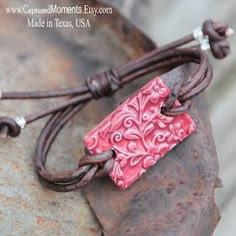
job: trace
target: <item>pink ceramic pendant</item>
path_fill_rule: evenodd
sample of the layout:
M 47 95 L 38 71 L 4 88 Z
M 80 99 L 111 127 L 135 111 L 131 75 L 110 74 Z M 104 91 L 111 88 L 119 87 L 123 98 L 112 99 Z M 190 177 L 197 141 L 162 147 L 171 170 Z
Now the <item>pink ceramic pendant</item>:
M 183 114 L 178 116 L 172 117 L 165 116 L 160 113 L 161 108 L 171 91 L 160 78 L 155 78 L 131 96 L 109 115 L 94 129 L 84 138 L 84 143 L 88 150 L 93 154 L 99 153 L 113 148 L 116 154 L 114 167 L 109 174 L 112 179 L 121 189 L 125 189 L 141 176 L 149 167 L 153 165 L 170 150 L 177 144 L 194 131 L 196 127 L 191 117 L 187 114 Z

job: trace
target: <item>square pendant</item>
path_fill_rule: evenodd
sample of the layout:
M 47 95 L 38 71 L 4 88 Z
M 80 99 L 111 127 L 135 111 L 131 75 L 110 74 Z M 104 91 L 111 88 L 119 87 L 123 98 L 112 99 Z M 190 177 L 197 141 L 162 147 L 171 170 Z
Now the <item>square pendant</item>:
M 93 154 L 101 153 L 112 148 L 116 154 L 115 158 L 115 162 L 112 170 L 109 174 L 112 179 L 119 188 L 124 189 L 128 187 L 170 150 L 195 130 L 196 126 L 191 118 L 187 113 L 172 117 L 161 114 L 161 108 L 165 102 L 170 92 L 170 90 L 161 79 L 157 77 L 149 82 L 143 87 L 132 95 L 126 100 L 115 110 L 110 114 L 95 128 L 84 137 L 84 143 L 87 149 Z M 178 106 L 178 101 L 175 106 Z

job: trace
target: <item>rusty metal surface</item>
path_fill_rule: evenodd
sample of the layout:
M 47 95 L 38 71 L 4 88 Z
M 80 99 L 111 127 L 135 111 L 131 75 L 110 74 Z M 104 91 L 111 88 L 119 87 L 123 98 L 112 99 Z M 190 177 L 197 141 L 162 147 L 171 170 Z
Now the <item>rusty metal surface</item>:
M 194 236 L 211 235 L 219 219 L 219 214 L 216 206 L 214 202 L 214 189 L 218 174 L 218 163 L 212 135 L 211 134 L 211 126 L 208 117 L 208 112 L 205 100 L 205 96 L 201 95 L 194 99 L 190 114 L 196 123 L 197 127 L 196 131 L 170 152 L 154 166 L 147 171 L 138 181 L 125 191 L 120 191 L 110 179 L 97 180 L 86 188 L 85 192 L 94 211 L 105 232 L 110 236 L 137 235 L 189 235 Z M 184 78 L 189 72 L 191 68 L 189 65 L 161 76 L 162 80 L 171 88 L 175 82 Z
M 18 90 L 45 89 L 59 88 L 78 85 L 88 75 L 95 73 L 111 66 L 117 65 L 140 55 L 154 47 L 150 40 L 122 18 L 114 10 L 114 15 L 103 18 L 91 19 L 94 23 L 94 27 L 90 29 L 31 29 L 26 27 L 26 18 L 22 15 L 5 14 L 5 7 L 20 5 L 26 1 L 7 1 L 1 0 L 0 5 L 1 10 L 0 19 L 0 86 L 2 90 L 8 91 L 14 89 Z M 14 139 L 0 140 L 0 227 L 0 235 L 82 235 L 96 235 L 101 228 L 93 214 L 82 192 L 58 193 L 47 189 L 40 184 L 33 167 L 33 159 L 36 139 L 46 119 L 26 127 L 20 138 Z M 78 160 L 83 151 L 82 137 L 117 104 L 123 93 L 127 93 L 133 89 L 129 88 L 112 99 L 106 99 L 90 104 L 86 109 L 88 116 L 82 115 L 75 119 L 65 128 L 55 144 L 50 154 L 49 166 L 53 169 L 60 170 L 67 170 L 78 164 Z M 5 101 L 0 103 L 0 115 L 24 115 L 51 105 L 48 101 L 26 101 L 22 102 L 16 101 L 9 102 Z M 60 15 L 60 19 L 72 19 L 74 15 Z M 40 1 L 41 7 L 48 5 L 48 1 Z M 76 2 L 66 1 L 62 5 L 70 5 Z M 138 39 L 135 44 L 131 41 L 132 37 Z M 53 3 L 60 3 L 57 1 L 49 1 Z
M 217 209 L 214 203 L 214 188 L 218 172 L 218 165 L 204 96 L 195 99 L 191 113 L 198 126 L 197 133 L 190 137 L 170 153 L 129 189 L 125 191 L 121 191 L 108 179 L 96 181 L 85 190 L 85 195 L 80 191 L 68 193 L 57 193 L 44 188 L 39 182 L 35 173 L 32 160 L 37 136 L 45 120 L 32 125 L 22 132 L 21 138 L 15 139 L 0 140 L 0 158 L 1 162 L 0 181 L 0 230 L 2 235 L 97 235 L 102 228 L 110 235 L 211 235 L 219 217 Z M 5 90 L 16 88 L 20 90 L 54 88 L 73 86 L 77 85 L 87 76 L 107 68 L 124 62 L 131 58 L 136 57 L 153 48 L 153 44 L 133 26 L 126 22 L 115 10 L 111 20 L 103 17 L 91 20 L 95 23 L 93 29 L 26 29 L 24 16 L 6 15 L 3 10 L 0 15 L 0 87 Z M 49 159 L 49 165 L 52 169 L 61 170 L 66 170 L 76 165 L 83 151 L 82 137 L 111 111 L 117 105 L 121 98 L 139 88 L 146 80 L 142 79 L 117 94 L 112 98 L 104 99 L 91 103 L 79 117 L 74 119 L 64 130 L 53 147 Z M 0 103 L 0 115 L 23 115 L 50 105 L 48 101 L 36 102 L 31 101 L 23 102 L 5 102 Z M 182 71 L 172 73 L 162 78 L 169 84 L 182 76 Z M 25 1 L 1 1 L 0 6 L 2 10 L 8 5 L 19 4 Z M 72 19 L 73 15 L 61 15 L 60 19 Z M 75 1 L 68 1 L 62 5 L 75 4 Z M 40 1 L 41 6 L 46 6 L 48 1 Z M 49 3 L 59 3 L 54 0 Z M 148 76 L 149 80 L 154 77 Z

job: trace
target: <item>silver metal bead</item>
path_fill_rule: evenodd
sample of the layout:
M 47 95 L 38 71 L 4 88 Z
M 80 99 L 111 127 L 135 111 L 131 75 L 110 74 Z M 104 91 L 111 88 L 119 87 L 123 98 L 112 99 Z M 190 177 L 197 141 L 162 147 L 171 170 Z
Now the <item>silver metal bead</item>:
M 232 36 L 234 34 L 234 30 L 233 29 L 229 27 L 226 31 L 225 34 L 227 37 Z
M 193 36 L 195 39 L 199 41 L 203 38 L 204 38 L 204 37 L 201 27 L 197 27 L 197 28 L 193 30 Z
M 201 27 L 199 27 L 193 30 L 193 36 L 195 39 L 196 40 L 200 43 L 200 46 L 201 50 L 205 51 L 210 49 L 209 39 L 207 35 L 205 37 L 202 31 Z
M 201 49 L 201 50 L 206 51 L 210 49 L 210 46 L 208 37 L 206 36 L 201 42 L 201 47 L 200 45 Z
M 24 117 L 19 116 L 15 118 L 15 120 L 18 125 L 21 129 L 24 129 L 26 125 L 26 119 L 25 121 Z

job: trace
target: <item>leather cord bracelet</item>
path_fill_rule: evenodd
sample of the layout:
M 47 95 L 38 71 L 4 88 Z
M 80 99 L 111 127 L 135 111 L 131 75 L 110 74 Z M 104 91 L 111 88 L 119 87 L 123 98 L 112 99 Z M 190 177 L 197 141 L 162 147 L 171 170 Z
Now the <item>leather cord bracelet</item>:
M 87 103 L 93 99 L 98 99 L 104 96 L 109 96 L 132 81 L 142 76 L 163 68 L 170 69 L 174 68 L 183 64 L 192 62 L 197 64 L 196 71 L 181 84 L 177 83 L 171 91 L 165 103 L 161 108 L 162 115 L 171 116 L 177 116 L 186 112 L 191 107 L 191 99 L 203 91 L 208 86 L 212 79 L 213 73 L 212 65 L 210 63 L 206 51 L 209 47 L 215 58 L 221 59 L 227 56 L 230 50 L 229 44 L 226 39 L 234 32 L 225 23 L 218 23 L 211 20 L 206 20 L 201 28 L 197 28 L 193 33 L 162 47 L 158 48 L 135 60 L 104 72 L 87 78 L 83 86 L 75 88 L 45 91 L 21 92 L 0 92 L 1 100 L 20 99 L 46 99 L 60 97 L 66 97 L 67 101 L 58 106 L 46 109 L 24 117 L 18 117 L 14 119 L 9 117 L 0 117 L 0 133 L 1 137 L 16 137 L 20 135 L 21 131 L 25 126 L 42 118 L 51 115 L 48 121 L 42 130 L 38 139 L 35 157 L 35 163 L 36 169 L 40 177 L 53 189 L 57 191 L 71 191 L 82 187 L 89 183 L 92 179 L 106 176 L 114 166 L 114 150 L 109 150 L 99 154 L 93 155 L 87 152 L 80 160 L 76 169 L 60 175 L 49 172 L 46 168 L 47 155 L 56 137 L 63 128 Z M 201 45 L 186 47 L 182 47 L 196 39 Z M 177 99 L 180 103 L 180 106 L 175 106 Z

